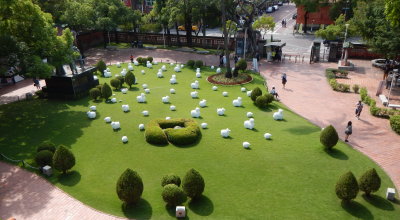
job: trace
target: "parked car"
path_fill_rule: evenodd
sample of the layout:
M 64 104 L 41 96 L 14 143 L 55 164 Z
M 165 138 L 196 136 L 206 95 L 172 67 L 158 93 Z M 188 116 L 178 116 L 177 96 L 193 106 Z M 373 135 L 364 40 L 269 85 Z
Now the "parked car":
M 278 3 L 278 6 L 282 6 L 283 5 L 283 1 L 278 1 L 277 5 Z
M 297 13 L 295 13 L 294 15 L 293 13 L 292 19 L 297 19 Z
M 274 5 L 273 7 L 276 11 L 277 9 L 278 11 L 279 7 L 278 5 Z
M 184 25 L 180 25 L 179 27 L 178 25 L 178 30 L 183 31 L 185 31 L 186 30 Z M 198 26 L 194 25 L 192 27 L 192 31 L 197 31 L 198 30 Z
M 386 66 L 386 59 L 375 59 L 371 61 L 372 65 L 373 66 L 384 70 Z M 399 63 L 393 60 L 389 60 L 388 63 L 394 64 L 394 66 L 398 66 L 399 64 Z
M 266 9 L 266 13 L 271 13 L 275 11 L 274 7 L 269 7 Z

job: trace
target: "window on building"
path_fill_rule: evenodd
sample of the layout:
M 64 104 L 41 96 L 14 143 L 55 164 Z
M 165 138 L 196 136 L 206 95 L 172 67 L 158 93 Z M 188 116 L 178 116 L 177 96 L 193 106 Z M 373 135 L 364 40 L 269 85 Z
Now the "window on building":
M 146 6 L 153 6 L 153 4 L 155 0 L 146 0 Z

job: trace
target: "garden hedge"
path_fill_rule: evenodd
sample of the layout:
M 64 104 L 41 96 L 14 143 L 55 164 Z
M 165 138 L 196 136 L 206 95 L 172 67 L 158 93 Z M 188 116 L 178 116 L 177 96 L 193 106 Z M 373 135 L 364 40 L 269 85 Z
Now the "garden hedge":
M 192 144 L 198 141 L 201 136 L 201 132 L 199 127 L 197 123 L 192 119 L 171 119 L 169 120 L 157 119 L 151 121 L 146 125 L 145 134 L 146 141 L 150 143 L 159 145 L 166 144 L 169 142 L 176 145 L 185 145 Z M 175 126 L 179 126 L 183 128 L 178 129 L 174 129 Z
M 396 132 L 398 134 L 400 134 L 400 115 L 394 115 L 396 116 L 391 116 L 390 119 L 390 123 L 392 130 Z

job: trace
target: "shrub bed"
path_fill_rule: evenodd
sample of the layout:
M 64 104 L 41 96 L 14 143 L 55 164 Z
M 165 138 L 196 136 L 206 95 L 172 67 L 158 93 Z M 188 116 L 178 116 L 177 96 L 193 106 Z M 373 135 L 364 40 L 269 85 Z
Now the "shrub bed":
M 331 68 L 327 68 L 325 72 L 330 85 L 334 91 L 345 92 L 350 92 L 350 85 L 346 84 L 338 83 L 336 79 L 339 78 L 347 78 L 348 73 L 347 71 Z
M 400 111 L 398 110 L 385 108 L 381 108 L 376 106 L 376 101 L 368 95 L 366 88 L 361 88 L 360 91 L 361 100 L 366 104 L 370 106 L 370 112 L 373 116 L 383 118 L 389 119 L 392 116 L 400 115 Z
M 146 141 L 152 144 L 166 144 L 169 142 L 176 145 L 186 145 L 194 143 L 199 140 L 201 136 L 201 132 L 199 127 L 197 123 L 192 119 L 173 119 L 167 120 L 159 119 L 151 121 L 146 125 L 146 129 L 145 133 Z M 176 126 L 182 127 L 178 129 L 175 129 Z
M 390 123 L 392 130 L 396 132 L 398 134 L 400 134 L 400 115 L 397 115 L 390 117 Z
M 209 82 L 213 84 L 222 85 L 239 85 L 248 83 L 252 81 L 253 79 L 253 77 L 246 73 L 239 73 L 237 77 L 227 78 L 225 77 L 225 73 L 218 73 L 220 74 L 215 74 L 208 77 L 207 80 Z

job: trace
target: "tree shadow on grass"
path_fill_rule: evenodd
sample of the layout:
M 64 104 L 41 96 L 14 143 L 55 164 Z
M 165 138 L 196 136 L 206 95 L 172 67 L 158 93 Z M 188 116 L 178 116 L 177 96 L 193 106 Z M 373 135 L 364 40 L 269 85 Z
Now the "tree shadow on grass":
M 348 160 L 349 158 L 346 154 L 341 151 L 341 150 L 333 148 L 334 149 L 329 150 L 325 148 L 324 147 L 324 151 L 329 155 L 334 158 L 341 160 Z
M 212 201 L 206 196 L 202 195 L 202 196 L 194 200 L 192 200 L 189 202 L 189 206 L 190 210 L 194 212 L 196 214 L 202 216 L 208 216 L 213 213 L 214 209 L 214 205 Z
M 320 131 L 321 130 L 314 126 L 308 126 L 302 125 L 304 126 L 299 125 L 301 126 L 292 127 L 285 129 L 284 130 L 289 132 L 293 134 L 300 135 L 307 135 L 316 132 Z
M 68 186 L 73 186 L 80 182 L 81 178 L 81 174 L 77 171 L 73 170 L 75 171 L 68 172 L 65 174 L 60 174 L 58 178 L 58 182 L 63 185 Z
M 139 199 L 141 200 L 137 203 L 133 205 L 127 205 L 123 203 L 121 206 L 121 208 L 124 214 L 127 218 L 134 219 L 151 219 L 152 215 L 152 208 L 150 204 L 147 200 L 143 199 Z
M 370 196 L 366 196 L 366 194 L 363 194 L 362 196 L 367 202 L 376 207 L 384 210 L 393 211 L 394 209 L 393 204 L 387 200 L 379 196 L 371 194 Z
M 174 217 L 176 217 L 176 207 L 174 206 L 165 205 L 165 209 L 169 215 L 169 216 Z M 187 220 L 189 219 L 188 215 L 188 211 L 186 208 L 186 217 L 184 218 L 179 218 L 177 219 Z
M 366 207 L 359 203 L 355 201 L 351 201 L 349 202 L 342 202 L 341 205 L 343 209 L 353 216 L 360 219 L 370 220 L 374 219 L 374 216 L 372 214 Z

